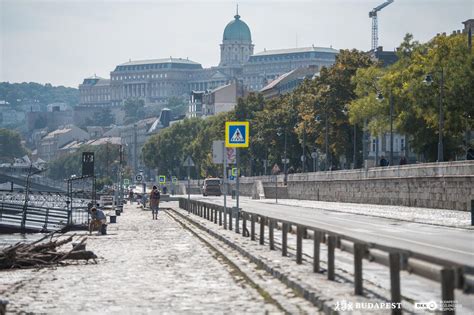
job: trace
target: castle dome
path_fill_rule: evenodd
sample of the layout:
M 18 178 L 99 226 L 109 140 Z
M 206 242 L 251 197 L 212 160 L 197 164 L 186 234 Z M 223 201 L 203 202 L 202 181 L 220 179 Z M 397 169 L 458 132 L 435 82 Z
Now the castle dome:
M 223 40 L 230 40 L 247 41 L 251 42 L 251 33 L 249 28 L 247 24 L 241 20 L 240 19 L 240 14 L 239 16 L 238 13 L 233 17 L 235 18 L 233 21 L 229 22 L 225 28 L 223 36 Z

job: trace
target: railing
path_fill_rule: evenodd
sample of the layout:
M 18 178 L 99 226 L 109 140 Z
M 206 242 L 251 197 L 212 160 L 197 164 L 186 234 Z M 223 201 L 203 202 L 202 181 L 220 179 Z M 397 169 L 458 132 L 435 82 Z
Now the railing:
M 235 220 L 235 231 L 239 234 L 239 219 L 242 219 L 242 237 L 248 237 L 252 240 L 256 240 L 255 222 L 260 222 L 259 237 L 259 243 L 264 246 L 265 240 L 265 225 L 268 225 L 268 241 L 270 250 L 275 250 L 274 231 L 280 223 L 282 234 L 282 241 L 281 246 L 282 256 L 287 256 L 288 252 L 287 235 L 292 227 L 296 227 L 296 264 L 302 264 L 303 258 L 302 239 L 312 234 L 313 242 L 313 273 L 321 272 L 320 263 L 320 243 L 327 244 L 327 280 L 335 280 L 335 248 L 353 254 L 354 272 L 354 295 L 363 295 L 363 258 L 388 267 L 390 272 L 391 296 L 391 303 L 401 303 L 400 271 L 405 270 L 410 273 L 441 283 L 441 296 L 443 301 L 455 301 L 454 292 L 456 288 L 461 289 L 466 293 L 474 293 L 474 271 L 472 267 L 446 260 L 393 247 L 373 243 L 369 243 L 350 236 L 323 229 L 261 215 L 247 211 L 230 208 L 225 212 L 223 206 L 199 201 L 180 198 L 179 207 L 222 226 L 226 229 L 232 230 L 233 220 Z M 391 310 L 393 314 L 401 314 L 401 308 L 396 308 Z M 443 314 L 454 314 L 454 311 L 444 310 Z M 247 222 L 250 222 L 250 232 L 247 228 Z
M 87 225 L 89 218 L 87 204 L 88 200 L 74 200 L 73 208 L 70 205 L 69 198 L 65 195 L 57 193 L 43 192 L 31 192 L 28 196 L 28 201 L 25 205 L 25 195 L 16 193 L 8 193 L 0 195 L 0 224 L 2 227 L 15 230 L 23 228 L 29 231 L 46 231 L 57 230 L 69 225 Z

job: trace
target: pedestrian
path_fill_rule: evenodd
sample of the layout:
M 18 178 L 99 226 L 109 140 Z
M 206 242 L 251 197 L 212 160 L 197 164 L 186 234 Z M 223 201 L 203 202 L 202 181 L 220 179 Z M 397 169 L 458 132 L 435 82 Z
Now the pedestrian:
M 403 155 L 400 159 L 399 165 L 406 165 L 408 163 L 406 157 L 404 156 Z
M 162 189 L 164 194 L 168 193 L 167 192 L 167 187 L 165 186 L 164 185 Z
M 383 167 L 388 166 L 389 166 L 389 162 L 386 160 L 384 156 L 382 156 L 379 163 L 379 166 Z
M 158 186 L 153 186 L 152 193 L 151 191 L 150 198 L 150 206 L 152 213 L 152 218 L 153 220 L 157 219 L 159 209 L 160 193 L 157 187 Z
M 90 211 L 91 211 L 91 219 L 89 227 L 89 233 L 91 234 L 93 230 L 98 230 L 102 232 L 104 235 L 103 231 L 106 230 L 102 227 L 107 224 L 106 223 L 106 217 L 103 211 L 99 210 L 95 207 L 92 207 Z

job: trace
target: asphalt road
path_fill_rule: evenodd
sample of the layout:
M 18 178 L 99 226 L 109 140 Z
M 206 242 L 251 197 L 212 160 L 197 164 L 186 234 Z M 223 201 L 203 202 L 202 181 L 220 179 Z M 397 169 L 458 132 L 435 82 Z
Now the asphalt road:
M 262 203 L 245 197 L 241 197 L 240 206 L 243 210 L 275 218 L 315 227 L 343 234 L 368 242 L 372 242 L 382 245 L 395 247 L 439 258 L 474 267 L 474 231 L 445 227 L 381 218 L 352 214 L 328 211 L 322 209 Z M 204 197 L 200 195 L 191 195 L 194 199 L 223 205 L 223 197 Z M 227 206 L 235 206 L 235 201 L 228 197 Z

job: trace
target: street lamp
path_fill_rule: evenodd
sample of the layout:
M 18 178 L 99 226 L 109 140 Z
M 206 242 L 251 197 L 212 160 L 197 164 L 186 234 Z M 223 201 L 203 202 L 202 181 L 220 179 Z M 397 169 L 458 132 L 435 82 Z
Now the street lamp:
M 388 165 L 394 165 L 393 158 L 393 106 L 394 108 L 393 101 L 393 97 L 391 91 L 389 95 L 390 116 L 390 160 L 389 158 L 390 164 Z M 379 102 L 383 101 L 384 99 L 383 93 L 379 92 L 376 97 Z
M 441 70 L 437 71 L 440 75 L 440 83 L 439 88 L 440 88 L 438 101 L 439 99 L 439 129 L 438 134 L 439 132 L 438 147 L 438 162 L 442 162 L 444 161 L 443 152 L 443 131 L 444 119 L 443 114 L 444 116 L 443 110 L 442 103 L 443 105 L 444 83 L 444 70 L 442 67 Z M 430 74 L 426 74 L 425 79 L 424 78 L 423 83 L 429 86 L 431 86 L 434 81 L 432 75 Z
M 329 154 L 328 137 L 328 115 L 326 110 L 325 112 L 325 170 L 328 171 L 329 169 L 329 157 L 328 159 Z M 319 123 L 321 122 L 321 118 L 320 115 L 317 115 L 315 119 L 316 122 Z
M 287 130 L 285 127 L 284 134 L 284 157 L 282 161 L 284 165 L 284 183 L 286 186 L 287 182 L 287 165 L 288 161 L 287 156 Z M 283 134 L 281 128 L 278 128 L 277 134 L 279 137 Z

